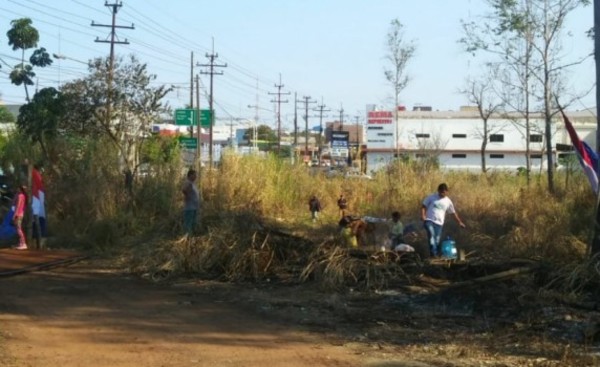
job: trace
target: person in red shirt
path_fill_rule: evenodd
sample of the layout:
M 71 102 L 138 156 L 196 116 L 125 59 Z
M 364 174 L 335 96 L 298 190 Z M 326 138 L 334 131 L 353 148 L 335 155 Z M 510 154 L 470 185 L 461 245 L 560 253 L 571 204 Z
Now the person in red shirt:
M 34 232 L 36 235 L 36 239 L 38 232 L 42 237 L 46 237 L 46 222 L 45 199 L 45 190 L 41 173 L 42 167 L 41 163 L 36 163 L 32 169 L 31 175 L 32 185 L 32 200 L 31 204 L 32 208 L 32 213 L 34 217 Z M 39 233 L 37 227 L 38 222 L 39 223 Z

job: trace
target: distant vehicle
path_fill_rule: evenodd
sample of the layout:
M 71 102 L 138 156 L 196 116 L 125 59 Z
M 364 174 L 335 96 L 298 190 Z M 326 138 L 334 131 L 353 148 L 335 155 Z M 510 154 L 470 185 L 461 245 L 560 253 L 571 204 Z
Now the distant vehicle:
M 371 180 L 372 178 L 372 176 L 362 173 L 358 171 L 347 171 L 346 173 L 345 171 L 344 177 L 348 179 L 360 179 Z

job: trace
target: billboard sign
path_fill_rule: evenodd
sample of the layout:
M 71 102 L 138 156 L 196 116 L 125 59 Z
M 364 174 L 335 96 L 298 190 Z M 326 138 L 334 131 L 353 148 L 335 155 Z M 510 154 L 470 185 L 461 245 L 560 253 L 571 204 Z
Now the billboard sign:
M 391 149 L 395 147 L 394 139 L 395 133 L 394 115 L 392 111 L 367 111 L 367 149 Z
M 334 148 L 345 148 L 347 149 L 349 145 L 349 132 L 347 131 L 333 131 L 331 134 L 331 147 Z

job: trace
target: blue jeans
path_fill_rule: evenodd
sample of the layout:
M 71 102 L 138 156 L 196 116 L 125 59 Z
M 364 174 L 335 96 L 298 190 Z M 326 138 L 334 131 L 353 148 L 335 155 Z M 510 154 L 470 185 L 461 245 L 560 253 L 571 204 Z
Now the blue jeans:
M 427 233 L 428 240 L 430 251 L 430 256 L 435 257 L 439 256 L 440 251 L 440 247 L 439 249 L 441 238 L 442 226 L 434 223 L 428 220 L 424 222 L 424 227 Z
M 186 234 L 191 235 L 193 234 L 194 228 L 196 223 L 197 211 L 198 210 L 184 210 L 184 230 Z

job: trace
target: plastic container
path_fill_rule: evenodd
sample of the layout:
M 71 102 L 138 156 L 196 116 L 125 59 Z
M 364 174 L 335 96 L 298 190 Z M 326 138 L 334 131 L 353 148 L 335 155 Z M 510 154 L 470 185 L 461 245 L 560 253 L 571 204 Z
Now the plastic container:
M 443 258 L 452 259 L 457 259 L 458 255 L 458 251 L 457 250 L 455 241 L 453 240 L 448 236 L 446 240 L 444 240 L 441 244 L 441 255 Z

